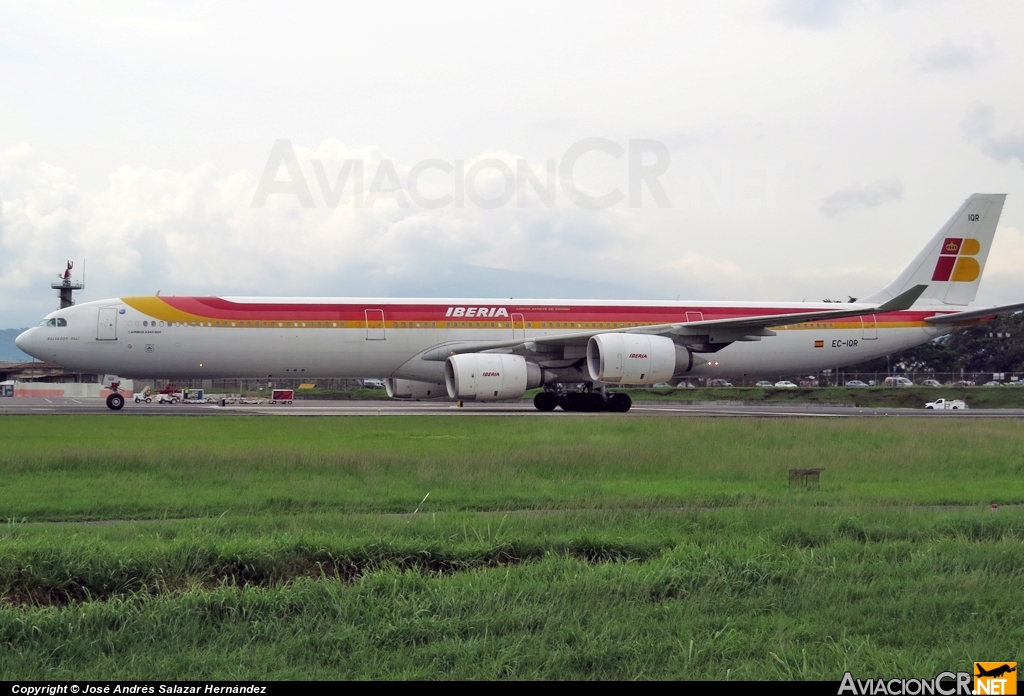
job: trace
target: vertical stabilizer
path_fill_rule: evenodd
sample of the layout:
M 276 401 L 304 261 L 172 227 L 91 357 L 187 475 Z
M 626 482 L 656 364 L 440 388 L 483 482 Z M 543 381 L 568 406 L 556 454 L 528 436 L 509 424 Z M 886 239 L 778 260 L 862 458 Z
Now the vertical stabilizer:
M 882 290 L 863 301 L 883 303 L 918 285 L 928 285 L 916 304 L 921 305 L 949 305 L 966 306 L 975 299 L 1004 202 L 1007 194 L 972 194 L 959 209 L 897 278 Z

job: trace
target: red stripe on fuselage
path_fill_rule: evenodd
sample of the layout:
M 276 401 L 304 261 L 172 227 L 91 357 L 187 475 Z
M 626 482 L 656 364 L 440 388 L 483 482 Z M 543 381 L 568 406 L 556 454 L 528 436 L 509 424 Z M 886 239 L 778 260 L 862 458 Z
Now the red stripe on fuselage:
M 308 303 L 300 302 L 288 303 L 234 302 L 218 297 L 160 297 L 171 307 L 201 317 L 230 321 L 246 320 L 355 321 L 365 319 L 365 309 L 384 310 L 386 321 L 463 321 L 492 320 L 511 321 L 512 314 L 522 314 L 527 322 L 633 322 L 662 324 L 687 322 L 686 313 L 700 312 L 705 320 L 711 320 L 823 311 L 822 308 L 762 307 L 714 307 L 700 306 L 678 307 L 603 305 L 587 306 L 535 304 L 452 304 L 422 305 L 418 304 Z M 875 315 L 877 323 L 919 321 L 934 315 L 936 311 L 901 311 Z M 454 316 L 446 314 L 452 307 L 497 309 L 504 308 L 509 316 Z M 814 320 L 823 323 L 857 320 L 855 316 L 846 318 Z

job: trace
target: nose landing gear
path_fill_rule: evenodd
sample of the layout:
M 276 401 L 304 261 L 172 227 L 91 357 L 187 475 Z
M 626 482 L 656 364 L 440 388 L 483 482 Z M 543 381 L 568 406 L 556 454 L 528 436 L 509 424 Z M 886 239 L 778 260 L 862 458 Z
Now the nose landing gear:
M 106 398 L 106 404 L 109 409 L 116 411 L 121 410 L 125 404 L 124 396 L 119 393 L 120 383 L 118 382 L 112 382 L 110 386 L 112 393 Z

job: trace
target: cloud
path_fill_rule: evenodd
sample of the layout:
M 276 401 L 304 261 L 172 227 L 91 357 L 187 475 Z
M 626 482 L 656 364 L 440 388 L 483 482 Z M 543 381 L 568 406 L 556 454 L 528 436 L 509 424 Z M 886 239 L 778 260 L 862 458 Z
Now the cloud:
M 866 186 L 856 185 L 838 191 L 825 198 L 821 203 L 820 211 L 828 217 L 834 217 L 848 211 L 863 208 L 877 207 L 901 199 L 904 188 L 901 182 L 895 178 L 890 178 L 877 181 Z
M 316 205 L 303 208 L 296 196 L 270 195 L 264 208 L 250 208 L 259 177 L 244 170 L 225 174 L 208 162 L 187 171 L 124 166 L 115 171 L 102 191 L 85 191 L 72 173 L 43 161 L 25 145 L 0 152 L 0 312 L 18 324 L 51 310 L 56 300 L 46 289 L 68 259 L 86 260 L 88 275 L 84 299 L 148 293 L 359 296 L 484 296 L 643 297 L 642 290 L 599 281 L 609 278 L 647 278 L 650 261 L 633 247 L 644 232 L 628 210 L 587 210 L 563 201 L 548 207 L 529 186 L 519 201 L 495 209 L 472 205 L 428 209 L 383 198 L 371 207 L 354 205 L 351 179 L 334 208 L 327 205 L 312 163 L 318 160 L 333 192 L 345 160 L 362 162 L 368 187 L 378 166 L 389 158 L 378 148 L 351 149 L 332 139 L 315 149 L 295 148 Z M 500 198 L 504 181 L 494 169 L 480 172 L 475 188 L 479 198 Z M 443 186 L 424 177 L 421 194 L 433 198 L 441 194 Z M 466 168 L 483 159 L 513 162 L 511 154 L 491 153 L 466 163 Z M 411 166 L 394 163 L 403 187 Z M 533 166 L 541 178 L 545 168 Z
M 986 59 L 978 49 L 968 46 L 957 45 L 948 39 L 941 44 L 925 49 L 918 57 L 917 62 L 920 68 L 925 71 L 946 72 L 960 70 L 972 70 Z
M 995 111 L 993 106 L 976 102 L 968 110 L 961 124 L 961 129 L 968 141 L 973 143 L 985 154 L 999 162 L 1015 159 L 1024 164 L 1024 134 L 1007 134 L 1000 136 L 994 135 L 995 127 Z
M 841 23 L 843 11 L 852 4 L 852 0 L 777 0 L 769 11 L 774 18 L 789 24 L 806 28 L 817 29 L 829 29 L 837 26 Z

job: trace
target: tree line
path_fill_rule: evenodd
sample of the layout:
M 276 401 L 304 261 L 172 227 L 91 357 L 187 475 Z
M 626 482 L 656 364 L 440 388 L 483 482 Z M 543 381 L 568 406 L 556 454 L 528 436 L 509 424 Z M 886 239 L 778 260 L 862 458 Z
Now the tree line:
M 1001 316 L 994 320 L 973 326 L 956 329 L 952 333 L 892 355 L 845 368 L 845 372 L 885 372 L 888 366 L 894 366 L 898 372 L 926 372 L 949 373 L 962 371 L 967 372 L 1009 373 L 1024 372 L 1024 312 Z

